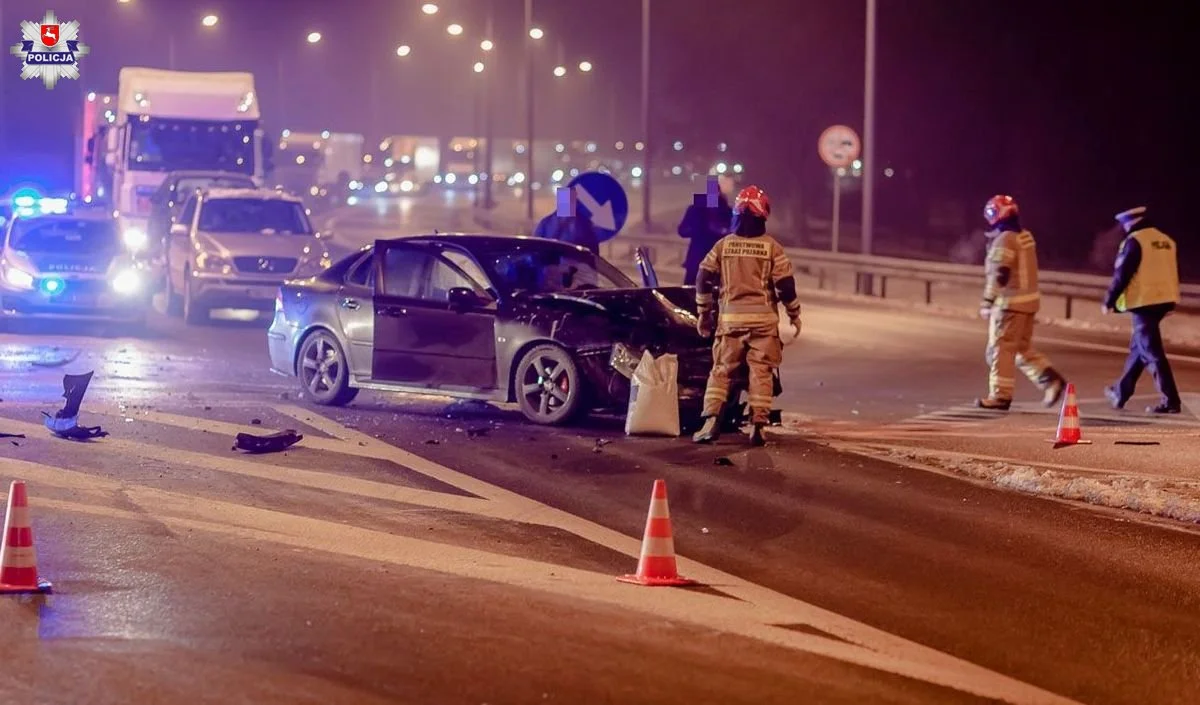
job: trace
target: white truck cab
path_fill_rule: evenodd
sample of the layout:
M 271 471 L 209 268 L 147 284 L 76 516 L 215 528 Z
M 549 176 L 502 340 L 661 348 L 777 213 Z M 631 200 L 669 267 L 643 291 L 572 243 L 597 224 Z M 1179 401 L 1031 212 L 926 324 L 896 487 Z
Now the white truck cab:
M 183 170 L 215 170 L 247 174 L 261 186 L 264 166 L 264 134 L 260 126 L 260 111 L 252 74 L 240 72 L 203 73 L 127 67 L 120 70 L 115 120 L 106 134 L 105 163 L 112 175 L 112 205 L 126 244 L 134 254 L 145 254 L 157 260 L 161 254 L 150 251 L 154 245 L 146 230 L 153 196 L 169 172 Z

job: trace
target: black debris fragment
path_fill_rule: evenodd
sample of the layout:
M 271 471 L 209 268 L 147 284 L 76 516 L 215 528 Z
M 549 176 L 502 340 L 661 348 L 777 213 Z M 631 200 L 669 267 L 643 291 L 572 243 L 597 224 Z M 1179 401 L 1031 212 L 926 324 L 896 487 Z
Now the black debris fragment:
M 23 434 L 13 434 L 0 432 L 0 438 L 19 438 L 23 439 L 27 437 Z
M 20 444 L 16 442 L 18 441 L 13 440 L 9 442 L 14 446 L 19 447 L 20 447 Z
M 1114 442 L 1115 445 L 1144 446 L 1158 446 L 1162 444 L 1157 441 L 1135 441 L 1119 440 Z
M 424 444 L 431 445 L 439 445 L 440 441 L 436 439 L 427 439 Z
M 479 427 L 477 428 L 471 428 L 466 431 L 468 438 L 475 438 L 487 436 L 490 431 L 490 428 L 484 427 Z
M 611 442 L 611 440 L 599 438 L 595 440 L 594 448 L 593 446 L 592 451 L 594 453 L 601 453 L 603 447 Z
M 303 439 L 303 436 L 294 430 L 289 429 L 272 434 L 264 435 L 238 433 L 235 438 L 236 443 L 233 449 L 245 451 L 253 454 L 279 452 L 288 448 Z
M 262 420 L 257 418 L 253 418 L 250 422 L 251 425 L 258 426 L 262 424 Z
M 78 425 L 78 418 L 82 401 L 94 372 L 90 372 L 80 375 L 64 375 L 63 379 L 65 406 L 53 416 L 42 411 L 46 428 L 60 437 L 72 440 L 84 440 L 109 436 L 100 426 L 90 427 L 82 427 Z
M 714 459 L 714 465 L 721 466 L 732 466 L 734 465 L 733 461 L 729 458 L 724 456 L 720 456 Z

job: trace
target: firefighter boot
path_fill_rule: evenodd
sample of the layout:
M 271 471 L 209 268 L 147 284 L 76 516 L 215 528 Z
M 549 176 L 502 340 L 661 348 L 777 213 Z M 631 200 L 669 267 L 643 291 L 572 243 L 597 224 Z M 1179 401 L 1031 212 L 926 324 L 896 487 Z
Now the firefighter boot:
M 989 410 L 1008 411 L 1011 406 L 1011 400 L 995 398 L 989 397 L 974 400 L 977 408 Z
M 763 424 L 753 424 L 751 432 L 749 436 L 749 444 L 755 447 L 762 447 L 766 445 L 766 441 L 763 430 L 764 426 Z
M 1043 405 L 1048 408 L 1056 405 L 1060 400 L 1065 390 L 1066 380 L 1062 375 L 1052 368 L 1045 371 L 1044 377 L 1046 384 L 1044 390 Z
M 693 436 L 693 442 L 704 444 L 715 442 L 721 436 L 721 424 L 724 414 L 724 406 L 716 414 L 704 417 L 704 422 L 702 426 Z

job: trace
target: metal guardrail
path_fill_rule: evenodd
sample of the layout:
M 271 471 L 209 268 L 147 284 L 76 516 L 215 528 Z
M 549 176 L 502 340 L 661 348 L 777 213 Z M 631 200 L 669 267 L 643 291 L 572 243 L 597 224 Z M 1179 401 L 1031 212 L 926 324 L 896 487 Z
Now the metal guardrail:
M 818 288 L 824 289 L 832 274 L 849 273 L 855 276 L 855 292 L 863 295 L 887 298 L 888 280 L 895 279 L 924 283 L 924 300 L 926 304 L 933 304 L 936 284 L 949 284 L 967 287 L 982 287 L 985 268 L 981 265 L 969 265 L 867 255 L 839 253 L 801 248 L 786 248 L 796 269 L 817 278 Z M 1058 297 L 1065 300 L 1065 317 L 1071 319 L 1076 298 L 1097 302 L 1102 301 L 1110 282 L 1109 276 L 1042 270 L 1039 274 L 1039 285 L 1043 295 Z M 634 257 L 639 247 L 654 265 L 661 266 L 681 266 L 686 250 L 687 241 L 677 237 L 642 236 L 628 239 L 617 238 L 605 244 L 605 256 L 614 261 L 626 261 Z M 1200 313 L 1200 284 L 1184 284 L 1181 288 L 1181 301 L 1177 309 L 1183 313 Z

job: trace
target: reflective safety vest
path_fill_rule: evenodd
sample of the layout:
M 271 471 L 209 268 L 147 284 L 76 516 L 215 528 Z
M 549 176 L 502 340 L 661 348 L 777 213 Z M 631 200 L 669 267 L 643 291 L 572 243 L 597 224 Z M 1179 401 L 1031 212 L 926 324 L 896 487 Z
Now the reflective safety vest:
M 719 240 L 699 266 L 703 269 L 720 275 L 720 289 L 717 334 L 723 335 L 736 330 L 760 329 L 776 330 L 779 322 L 776 285 L 780 280 L 793 275 L 793 267 L 782 246 L 770 235 L 748 237 L 729 235 Z
M 1027 313 L 1037 313 L 1040 307 L 1040 293 L 1038 279 L 1038 266 L 1035 239 L 1029 231 L 1016 232 L 1003 232 L 994 238 L 988 252 L 986 271 L 987 281 L 984 298 L 992 302 L 993 306 L 999 309 Z M 997 275 L 1001 269 L 1009 269 L 1009 277 L 1002 286 Z
M 1177 265 L 1176 245 L 1172 239 L 1155 228 L 1145 228 L 1128 235 L 1140 245 L 1141 255 L 1139 267 L 1123 293 L 1117 298 L 1117 311 L 1127 311 L 1157 304 L 1178 303 L 1180 299 L 1180 286 Z

